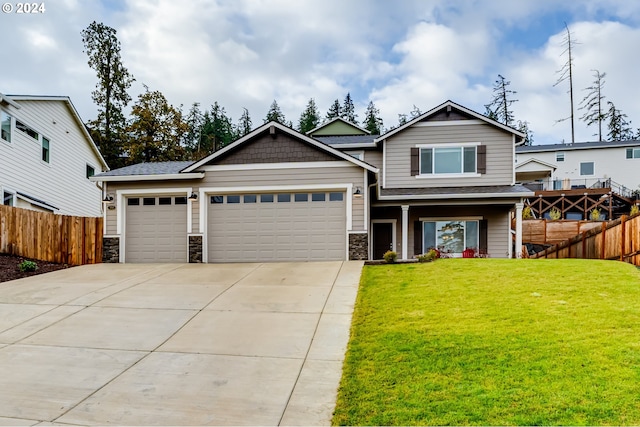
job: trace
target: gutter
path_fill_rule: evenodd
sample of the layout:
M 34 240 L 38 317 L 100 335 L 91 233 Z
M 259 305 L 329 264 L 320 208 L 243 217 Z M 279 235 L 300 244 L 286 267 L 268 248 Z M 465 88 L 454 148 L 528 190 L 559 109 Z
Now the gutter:
M 144 175 L 106 175 L 108 176 L 95 175 L 89 178 L 92 182 L 116 182 L 139 181 L 149 181 L 172 180 L 179 180 L 200 179 L 205 176 L 205 172 L 195 172 L 191 173 L 164 174 Z

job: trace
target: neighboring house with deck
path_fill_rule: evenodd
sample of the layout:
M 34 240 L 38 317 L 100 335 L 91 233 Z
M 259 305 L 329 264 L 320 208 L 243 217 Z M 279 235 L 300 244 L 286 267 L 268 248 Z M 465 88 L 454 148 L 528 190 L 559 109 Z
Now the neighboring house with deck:
M 520 256 L 522 199 L 533 196 L 533 192 L 515 183 L 515 147 L 523 142 L 523 134 L 453 102 L 448 101 L 384 135 L 374 135 L 341 119 L 326 123 L 305 135 L 278 123 L 266 123 L 228 146 L 196 162 L 173 162 L 140 164 L 97 175 L 90 179 L 104 184 L 109 202 L 105 210 L 105 260 L 113 262 L 228 262 L 378 259 L 389 249 L 397 250 L 400 259 L 410 259 L 435 247 L 458 257 L 468 248 L 494 258 Z M 515 230 L 511 230 L 511 217 L 516 217 Z
M 599 188 L 605 186 L 610 187 L 615 191 L 624 196 L 630 196 L 632 192 L 640 190 L 640 141 L 635 140 L 627 141 L 613 141 L 585 142 L 570 144 L 559 144 L 524 146 L 516 147 L 516 167 L 517 181 L 539 190 L 566 190 L 580 188 Z
M 61 96 L 0 95 L 0 191 L 2 204 L 40 211 L 79 216 L 99 216 L 103 214 L 101 189 L 88 178 L 109 169 L 90 136 L 69 97 Z

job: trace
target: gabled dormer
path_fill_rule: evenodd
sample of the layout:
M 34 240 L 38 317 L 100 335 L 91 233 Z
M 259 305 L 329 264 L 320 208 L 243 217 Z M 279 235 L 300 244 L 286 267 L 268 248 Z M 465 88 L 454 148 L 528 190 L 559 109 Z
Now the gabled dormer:
M 448 101 L 374 140 L 383 146 L 382 188 L 419 188 L 514 185 L 514 171 L 515 146 L 522 144 L 524 135 L 520 132 L 451 101 Z

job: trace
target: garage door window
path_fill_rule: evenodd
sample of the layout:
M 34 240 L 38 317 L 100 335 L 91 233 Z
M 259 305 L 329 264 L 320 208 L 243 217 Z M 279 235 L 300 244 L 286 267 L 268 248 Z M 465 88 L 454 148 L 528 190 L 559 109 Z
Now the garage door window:
M 161 205 L 171 205 L 172 198 L 170 197 L 160 197 L 158 200 L 158 204 Z
M 183 197 L 175 197 L 175 205 L 186 205 L 187 203 L 187 197 L 185 196 L 181 196 Z
M 211 196 L 211 204 L 222 204 L 224 200 L 223 196 Z
M 278 198 L 277 198 L 279 203 L 288 202 L 292 201 L 291 200 L 291 195 L 289 194 L 278 194 Z
M 274 195 L 272 194 L 264 194 L 260 195 L 260 202 L 263 203 L 270 203 L 274 202 Z
M 136 206 L 140 205 L 140 199 L 138 198 L 128 198 L 127 200 L 127 204 L 130 206 Z
M 312 201 L 315 202 L 324 202 L 326 199 L 326 194 L 324 193 L 313 193 L 312 196 Z
M 343 201 L 343 193 L 332 192 L 331 194 L 330 192 L 329 200 L 332 201 Z
M 235 204 L 240 203 L 240 196 L 238 195 L 229 195 L 231 196 L 227 196 L 227 203 L 231 204 Z
M 257 201 L 257 196 L 255 195 L 244 195 L 243 200 L 245 204 L 250 203 L 256 203 Z
M 300 194 L 295 194 L 295 202 L 307 202 L 308 200 L 308 194 L 306 193 L 298 193 Z
M 143 205 L 148 206 L 150 206 L 155 205 L 156 201 L 156 199 L 154 198 L 143 198 Z

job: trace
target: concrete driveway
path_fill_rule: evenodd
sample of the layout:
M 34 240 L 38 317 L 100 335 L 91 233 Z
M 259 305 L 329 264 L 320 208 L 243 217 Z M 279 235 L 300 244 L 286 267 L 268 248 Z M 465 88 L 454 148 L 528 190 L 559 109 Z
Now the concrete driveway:
M 147 265 L 123 264 L 102 264 L 79 267 L 0 284 L 0 424 L 33 425 L 39 422 L 88 425 L 329 425 L 333 410 L 363 262 L 322 262 L 310 263 Z

